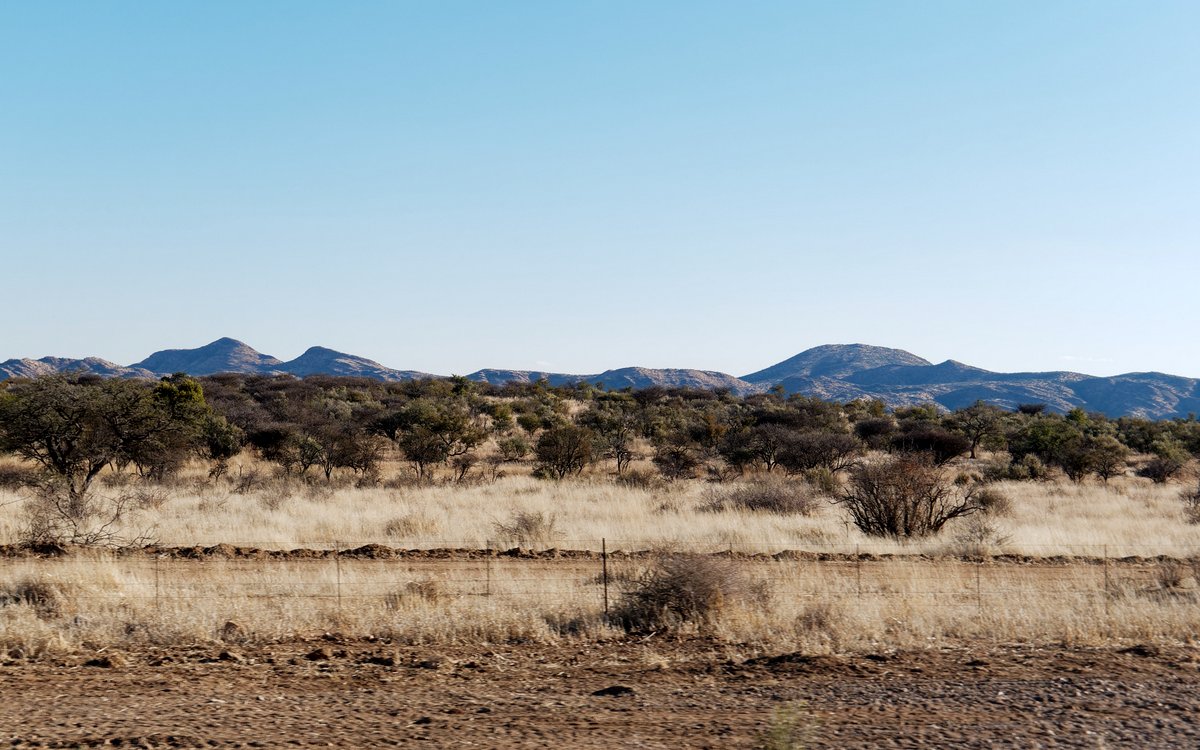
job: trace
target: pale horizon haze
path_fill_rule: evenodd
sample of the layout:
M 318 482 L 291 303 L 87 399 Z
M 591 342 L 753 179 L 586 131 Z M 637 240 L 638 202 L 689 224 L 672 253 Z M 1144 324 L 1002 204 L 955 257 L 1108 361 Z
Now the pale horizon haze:
M 821 343 L 866 343 L 1000 371 L 1072 370 L 1097 375 L 1153 370 L 1200 378 L 1200 302 L 1200 5 L 1193 2 L 363 2 L 137 2 L 0 4 L 0 277 L 5 282 L 0 357 L 97 356 L 128 365 L 160 349 L 197 347 L 226 335 L 286 361 L 319 344 L 397 368 L 461 375 L 486 367 L 590 373 L 626 366 L 697 368 L 744 376 Z

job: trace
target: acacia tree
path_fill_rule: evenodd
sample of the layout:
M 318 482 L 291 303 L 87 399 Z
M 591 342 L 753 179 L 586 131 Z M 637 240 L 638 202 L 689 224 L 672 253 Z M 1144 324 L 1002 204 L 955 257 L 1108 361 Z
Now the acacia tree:
M 175 444 L 166 438 L 175 429 L 164 404 L 156 400 L 155 388 L 144 382 L 82 378 L 74 379 L 59 375 L 10 386 L 0 398 L 0 446 L 40 466 L 46 478 L 27 506 L 26 540 L 39 543 L 121 543 L 113 530 L 130 506 L 128 496 L 94 497 L 89 491 L 100 472 L 120 461 L 146 460 L 150 456 L 163 457 Z
M 985 441 L 1002 438 L 1005 414 L 1001 409 L 980 400 L 975 402 L 972 406 L 956 410 L 947 421 L 948 425 L 964 435 L 969 441 L 970 459 L 977 459 L 977 448 Z
M 534 450 L 538 461 L 538 472 L 560 480 L 570 475 L 581 473 L 593 458 L 593 434 L 589 429 L 578 426 L 570 425 L 548 429 L 539 438 Z
M 220 479 L 228 469 L 228 461 L 241 452 L 245 438 L 244 432 L 235 425 L 229 423 L 222 415 L 208 415 L 201 430 L 201 438 L 199 450 L 201 457 L 212 462 L 212 467 L 209 472 L 209 477 L 215 481 Z
M 860 442 L 850 434 L 824 432 L 812 430 L 794 434 L 779 453 L 778 462 L 789 475 L 823 467 L 831 472 L 842 471 L 851 467 L 860 455 L 862 447 Z
M 595 433 L 602 457 L 614 459 L 618 476 L 622 474 L 635 457 L 633 443 L 638 427 L 638 416 L 635 410 L 636 402 L 631 398 L 620 398 L 616 396 L 609 396 L 578 417 L 577 424 L 591 429 Z
M 36 464 L 62 484 L 73 507 L 81 511 L 85 496 L 96 476 L 118 458 L 123 442 L 111 429 L 119 399 L 114 399 L 114 391 L 125 390 L 120 381 L 72 380 L 60 374 L 10 386 L 0 400 L 0 444 L 7 450 Z
M 473 419 L 467 406 L 460 399 L 440 400 L 418 397 L 397 411 L 385 417 L 383 423 L 405 456 L 414 464 L 419 478 L 427 478 L 432 467 L 469 453 L 479 446 L 487 437 L 487 431 Z

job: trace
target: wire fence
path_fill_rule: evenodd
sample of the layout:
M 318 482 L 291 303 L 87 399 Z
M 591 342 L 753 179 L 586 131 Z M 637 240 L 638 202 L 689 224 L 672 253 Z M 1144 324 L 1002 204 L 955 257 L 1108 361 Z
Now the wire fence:
M 721 542 L 666 548 L 642 541 L 601 539 L 577 541 L 574 547 L 537 550 L 487 542 L 482 549 L 444 540 L 402 550 L 371 545 L 352 547 L 337 542 L 286 551 L 228 545 L 206 548 L 165 548 L 147 553 L 0 559 L 0 577 L 13 581 L 33 575 L 70 585 L 73 598 L 130 606 L 163 608 L 200 607 L 212 602 L 294 601 L 349 611 L 362 607 L 401 610 L 410 605 L 449 606 L 466 600 L 510 607 L 575 607 L 609 613 L 620 596 L 645 584 L 666 559 L 683 560 L 675 568 L 713 575 L 735 571 L 745 585 L 774 602 L 858 604 L 920 602 L 926 606 L 973 609 L 1037 607 L 1051 596 L 1061 604 L 1106 608 L 1117 598 L 1136 595 L 1186 607 L 1198 604 L 1200 561 L 1194 548 L 1181 546 L 1168 555 L 1130 555 L 1128 549 L 1101 545 L 1078 547 L 1048 546 L 1046 555 L 960 555 L 896 554 L 892 545 L 831 549 L 778 550 L 767 546 Z

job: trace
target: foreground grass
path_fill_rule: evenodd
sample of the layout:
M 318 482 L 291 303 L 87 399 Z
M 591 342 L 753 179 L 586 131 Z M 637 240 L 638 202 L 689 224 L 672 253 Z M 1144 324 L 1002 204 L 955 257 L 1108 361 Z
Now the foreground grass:
M 719 593 L 708 615 L 672 623 L 670 632 L 701 634 L 754 648 L 832 652 L 919 648 L 966 642 L 1046 642 L 1086 645 L 1155 641 L 1189 642 L 1200 629 L 1196 574 L 1187 560 L 1200 556 L 1200 527 L 1184 522 L 1179 485 L 1156 485 L 1129 477 L 1102 483 L 999 483 L 1012 505 L 1005 514 L 959 519 L 938 536 L 907 542 L 864 537 L 836 505 L 822 498 L 809 515 L 710 509 L 721 486 L 699 481 L 620 484 L 602 473 L 559 484 L 516 475 L 490 482 L 357 488 L 346 481 L 302 483 L 270 476 L 252 462 L 236 471 L 264 477 L 239 489 L 234 481 L 207 482 L 199 471 L 163 487 L 109 481 L 97 493 L 135 493 L 139 502 L 113 531 L 130 538 L 147 533 L 162 546 L 218 545 L 280 549 L 353 547 L 374 543 L 403 548 L 544 548 L 608 550 L 668 550 L 690 554 L 736 553 L 739 586 Z M 444 560 L 364 560 L 333 556 L 312 559 L 179 561 L 148 556 L 117 556 L 99 550 L 56 559 L 13 558 L 0 569 L 0 657 L 33 657 L 94 649 L 206 643 L 270 643 L 331 632 L 410 643 L 541 642 L 628 637 L 616 618 L 607 617 L 599 559 L 524 560 L 485 556 Z M 619 607 L 621 593 L 639 580 L 650 558 L 611 558 L 609 611 Z M 24 494 L 0 490 L 0 544 L 22 539 Z M 744 559 L 745 554 L 801 550 L 869 556 L 864 560 Z M 1002 554 L 1058 559 L 1022 565 L 992 559 Z M 1119 557 L 1178 557 L 1186 562 L 1118 562 Z
M 605 640 L 628 637 L 615 615 L 623 606 L 622 591 L 630 591 L 654 560 L 642 558 L 609 559 L 611 618 L 605 618 L 600 560 L 560 559 L 336 560 L 167 560 L 94 555 L 9 560 L 0 576 L 0 658 L 34 658 L 101 648 L 135 649 L 149 646 L 280 642 L 332 632 L 409 644 L 555 642 L 565 639 Z M 716 560 L 737 574 L 695 617 L 684 616 L 663 631 L 639 631 L 637 638 L 671 633 L 704 635 L 755 649 L 830 653 L 924 648 L 967 643 L 1052 643 L 1089 646 L 1138 642 L 1189 642 L 1200 628 L 1195 573 L 1190 567 L 1152 562 L 1035 564 L 944 559 L 817 562 L 813 560 Z

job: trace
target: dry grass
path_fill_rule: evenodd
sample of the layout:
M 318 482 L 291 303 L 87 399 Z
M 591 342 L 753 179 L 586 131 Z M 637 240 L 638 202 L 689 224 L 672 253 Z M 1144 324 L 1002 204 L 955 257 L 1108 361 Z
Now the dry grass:
M 699 551 L 730 548 L 766 551 L 797 548 L 849 552 L 953 554 L 955 540 L 970 519 L 957 519 L 941 535 L 910 543 L 866 537 L 849 523 L 844 511 L 819 496 L 812 513 L 771 513 L 726 503 L 713 510 L 713 485 L 699 480 L 643 486 L 620 484 L 600 474 L 560 484 L 514 475 L 489 483 L 359 488 L 348 485 L 279 481 L 252 464 L 241 475 L 258 472 L 260 476 L 244 493 L 237 492 L 237 467 L 231 481 L 212 485 L 193 477 L 153 492 L 154 499 L 129 516 L 118 533 L 131 538 L 146 532 L 162 544 L 183 546 L 225 543 L 261 547 L 325 547 L 374 543 L 410 548 L 446 546 L 482 548 L 514 540 L 514 518 L 554 518 L 554 534 L 536 541 L 538 545 L 598 549 L 601 537 L 610 540 L 610 546 L 644 548 L 671 544 Z M 1179 484 L 1158 485 L 1130 477 L 1103 484 L 1004 482 L 994 486 L 1011 501 L 1004 515 L 992 521 L 1006 542 L 994 551 L 1034 555 L 1123 555 L 1188 554 L 1200 550 L 1200 526 L 1185 523 Z M 19 541 L 24 521 L 21 490 L 0 488 L 0 544 Z M 716 489 L 721 494 L 735 493 L 741 482 Z
M 925 647 L 974 641 L 1100 644 L 1161 640 L 1189 641 L 1200 628 L 1195 572 L 1187 565 L 1069 563 L 1021 565 L 988 561 L 991 555 L 1195 557 L 1200 550 L 1200 527 L 1186 522 L 1178 484 L 1158 485 L 1132 478 L 1092 484 L 1009 482 L 995 485 L 1010 501 L 1004 513 L 961 518 L 936 537 L 910 542 L 868 538 L 856 530 L 839 508 L 823 500 L 812 514 L 751 511 L 732 503 L 713 508 L 713 485 L 701 481 L 618 483 L 602 473 L 558 484 L 515 475 L 495 482 L 358 488 L 345 484 L 283 482 L 252 463 L 217 485 L 200 481 L 202 470 L 169 486 L 147 488 L 124 533 L 148 530 L 164 546 L 344 547 L 374 543 L 403 548 L 523 546 L 598 549 L 604 537 L 610 550 L 662 548 L 684 553 L 810 551 L 897 555 L 897 559 L 829 562 L 789 559 L 738 560 L 731 572 L 753 596 L 722 596 L 712 616 L 668 618 L 677 631 L 700 632 L 749 647 L 831 652 Z M 598 560 L 453 559 L 448 561 L 319 559 L 173 561 L 95 553 L 77 557 L 8 560 L 0 573 L 0 657 L 57 654 L 88 648 L 276 641 L 332 631 L 419 643 L 549 641 L 564 638 L 624 638 L 625 630 L 604 617 Z M 23 490 L 0 487 L 0 543 L 17 543 L 23 531 Z M 645 580 L 650 560 L 616 555 L 610 562 L 610 602 L 615 610 L 623 582 Z
M 967 643 L 1057 643 L 1080 645 L 1191 640 L 1200 625 L 1195 576 L 1192 568 L 1151 563 L 1027 565 L 950 560 L 909 560 L 817 562 L 810 560 L 730 560 L 669 557 L 680 562 L 663 577 L 646 574 L 662 566 L 651 558 L 610 560 L 613 624 L 604 618 L 599 561 L 573 559 L 333 560 L 178 561 L 88 556 L 10 561 L 0 578 L 0 658 L 49 656 L 98 647 L 134 649 L 150 646 L 268 643 L 331 632 L 411 643 L 554 642 L 563 638 L 625 638 L 617 611 L 619 582 L 671 581 L 703 567 L 704 588 L 661 621 L 641 623 L 649 629 L 701 633 L 753 649 L 781 649 L 820 653 L 924 648 Z

